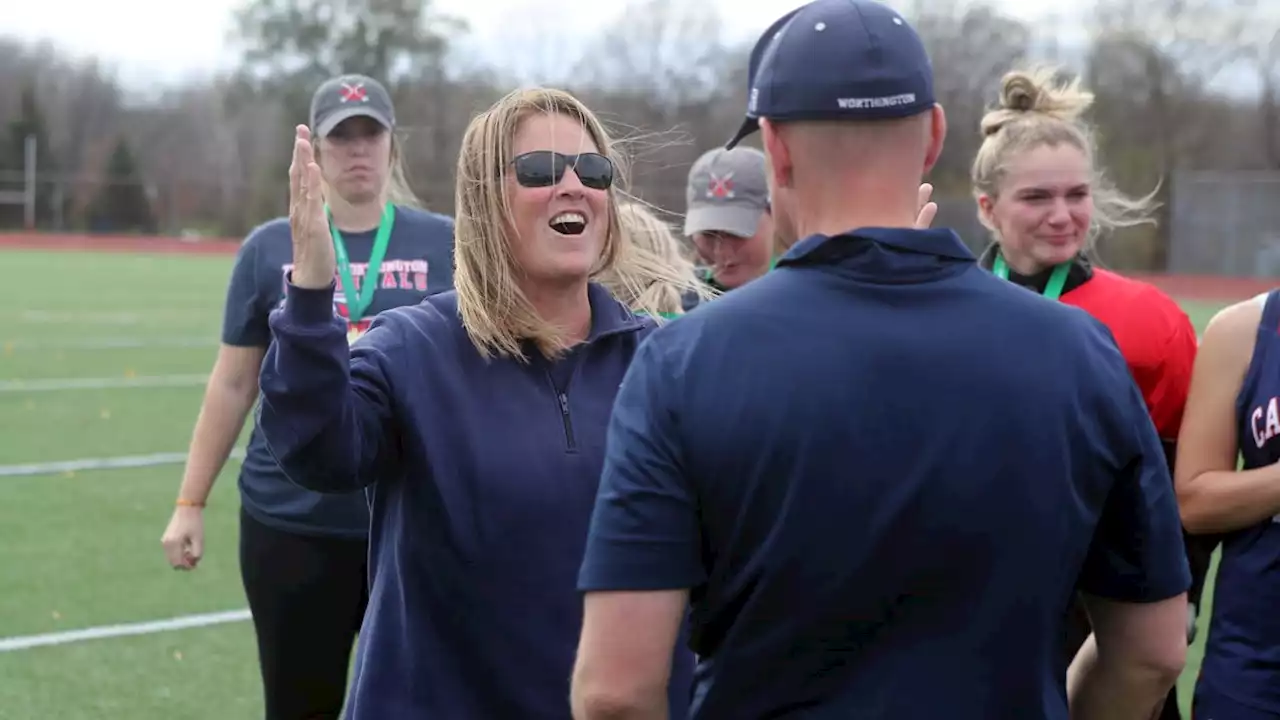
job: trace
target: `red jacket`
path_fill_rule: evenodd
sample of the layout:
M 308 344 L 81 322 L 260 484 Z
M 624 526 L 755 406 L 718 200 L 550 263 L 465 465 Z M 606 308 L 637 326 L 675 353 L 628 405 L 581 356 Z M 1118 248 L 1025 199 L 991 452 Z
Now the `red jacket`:
M 1196 332 L 1186 313 L 1170 298 L 1154 286 L 1094 267 L 1090 279 L 1061 295 L 1060 301 L 1081 308 L 1106 325 L 1111 331 L 1144 397 L 1152 419 L 1162 439 L 1171 442 L 1176 441 L 1187 397 L 1193 363 L 1198 346 Z

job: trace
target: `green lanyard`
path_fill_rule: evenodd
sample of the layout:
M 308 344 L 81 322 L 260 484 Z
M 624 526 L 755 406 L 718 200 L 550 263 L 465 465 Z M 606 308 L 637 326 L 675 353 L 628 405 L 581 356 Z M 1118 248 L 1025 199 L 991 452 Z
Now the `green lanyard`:
M 1058 300 L 1065 285 L 1070 270 L 1071 262 L 1066 262 L 1058 265 L 1054 268 L 1042 294 L 1047 298 L 1053 300 Z M 1002 255 L 997 254 L 993 264 L 993 274 L 1002 279 L 1007 280 L 1009 276 L 1009 269 Z
M 374 291 L 379 282 L 379 269 L 384 257 L 394 223 L 395 215 L 394 205 L 388 202 L 384 208 L 376 234 L 364 277 L 357 298 L 356 287 L 353 281 L 348 254 L 340 232 L 333 222 L 327 204 L 326 209 L 335 251 L 336 262 L 342 284 L 348 310 L 349 322 L 354 323 L 360 320 L 371 303 Z

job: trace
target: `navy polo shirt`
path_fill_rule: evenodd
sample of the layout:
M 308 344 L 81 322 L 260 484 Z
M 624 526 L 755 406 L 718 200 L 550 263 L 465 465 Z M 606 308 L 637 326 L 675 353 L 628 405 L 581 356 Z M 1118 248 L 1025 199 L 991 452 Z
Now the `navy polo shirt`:
M 1161 445 L 1125 362 L 1107 328 L 1081 310 L 1053 302 L 986 273 L 951 230 L 868 229 L 836 237 L 811 237 L 794 246 L 773 272 L 664 326 L 641 345 L 619 391 L 609 428 L 602 481 L 580 577 L 582 591 L 691 589 L 692 648 L 700 657 L 691 718 L 1067 718 L 1060 652 L 1065 612 L 1076 589 L 1118 601 L 1145 602 L 1177 596 L 1190 585 L 1179 517 Z

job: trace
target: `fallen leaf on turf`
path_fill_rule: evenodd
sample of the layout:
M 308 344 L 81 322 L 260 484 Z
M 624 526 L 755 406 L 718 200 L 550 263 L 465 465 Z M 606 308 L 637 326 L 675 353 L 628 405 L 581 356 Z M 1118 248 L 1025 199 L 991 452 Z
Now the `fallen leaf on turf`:
M 29 410 L 35 410 L 36 406 L 33 400 L 27 400 L 24 404 L 24 409 Z
M 57 610 L 53 610 L 51 613 L 52 619 L 56 620 L 60 620 L 63 616 Z
M 73 471 L 66 471 L 62 474 L 64 478 L 71 478 L 75 477 L 75 472 Z
M 136 371 L 130 368 L 131 369 L 126 369 L 124 374 L 126 378 L 130 378 L 131 379 L 136 377 Z
M 8 356 L 13 354 L 13 342 L 6 342 L 4 349 L 4 355 Z
M 179 661 L 183 660 L 183 655 L 181 651 L 176 651 L 175 650 L 174 655 L 175 660 Z
M 100 409 L 100 417 L 105 420 L 110 419 L 111 415 L 110 410 L 106 408 Z

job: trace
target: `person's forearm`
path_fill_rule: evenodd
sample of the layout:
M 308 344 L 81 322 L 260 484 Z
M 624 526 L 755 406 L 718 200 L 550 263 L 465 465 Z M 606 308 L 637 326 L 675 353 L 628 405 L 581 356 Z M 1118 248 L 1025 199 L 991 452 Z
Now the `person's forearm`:
M 1189 533 L 1204 534 L 1229 532 L 1257 524 L 1280 512 L 1280 465 L 1273 465 L 1242 471 L 1213 471 L 1202 473 L 1179 487 L 1178 497 L 1183 523 Z
M 1122 661 L 1107 662 L 1099 657 L 1094 636 L 1090 635 L 1069 668 L 1067 678 L 1067 691 L 1071 720 L 1132 720 L 1140 718 L 1154 718 L 1159 712 L 1170 688 L 1177 679 L 1160 670 Z
M 669 700 L 664 692 L 643 699 L 635 698 L 636 702 L 625 702 L 589 696 L 573 696 L 573 720 L 668 720 L 669 712 Z
M 387 440 L 378 422 L 377 408 L 358 397 L 352 385 L 350 353 L 344 324 L 332 311 L 332 286 L 325 290 L 289 287 L 284 308 L 272 314 L 270 322 L 274 340 L 262 365 L 260 380 L 262 404 L 257 426 L 277 463 L 292 482 L 316 492 L 341 493 L 358 490 L 371 482 L 380 453 Z
M 209 383 L 194 429 L 179 494 L 179 499 L 202 504 L 206 502 L 218 475 L 228 459 L 256 397 L 256 385 L 246 389 L 227 386 L 215 378 Z

